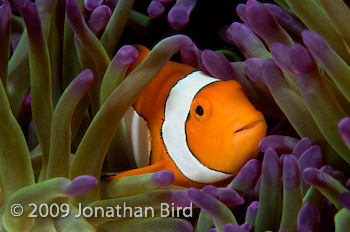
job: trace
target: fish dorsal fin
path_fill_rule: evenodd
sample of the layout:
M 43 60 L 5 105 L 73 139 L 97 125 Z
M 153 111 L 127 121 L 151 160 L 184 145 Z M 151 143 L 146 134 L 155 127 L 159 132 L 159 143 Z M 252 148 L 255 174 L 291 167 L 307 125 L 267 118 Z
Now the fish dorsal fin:
M 164 106 L 169 93 L 172 88 L 178 81 L 192 72 L 195 71 L 195 68 L 184 64 L 168 61 L 165 65 L 151 82 L 142 92 L 137 99 L 133 105 L 134 108 L 140 116 L 141 115 L 148 123 L 155 124 L 159 124 L 159 121 L 153 121 L 156 120 L 161 120 L 164 116 Z M 150 50 L 143 46 L 139 45 L 135 45 L 139 53 L 139 58 L 129 67 L 128 74 L 139 65 L 147 56 L 150 52 Z

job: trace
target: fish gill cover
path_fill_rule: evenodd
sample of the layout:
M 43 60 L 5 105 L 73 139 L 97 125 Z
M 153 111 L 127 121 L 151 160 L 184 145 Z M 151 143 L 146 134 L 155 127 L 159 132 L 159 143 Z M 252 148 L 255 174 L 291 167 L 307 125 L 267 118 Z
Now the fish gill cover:
M 350 66 L 349 0 L 325 0 L 227 1 L 165 0 L 38 0 L 34 2 L 26 0 L 0 0 L 0 209 L 1 231 L 216 231 L 347 231 L 350 227 Z M 136 167 L 126 132 L 123 116 L 142 90 L 148 85 L 170 58 L 200 69 L 217 78 L 225 80 L 233 79 L 239 81 L 255 107 L 263 113 L 268 124 L 268 135 L 259 144 L 260 156 L 247 162 L 227 186 L 216 187 L 209 185 L 201 189 L 173 186 L 174 173 L 167 171 L 131 176 L 112 181 L 102 176 Z M 128 68 L 138 57 L 134 44 L 139 44 L 152 48 L 148 57 L 132 73 L 127 73 Z

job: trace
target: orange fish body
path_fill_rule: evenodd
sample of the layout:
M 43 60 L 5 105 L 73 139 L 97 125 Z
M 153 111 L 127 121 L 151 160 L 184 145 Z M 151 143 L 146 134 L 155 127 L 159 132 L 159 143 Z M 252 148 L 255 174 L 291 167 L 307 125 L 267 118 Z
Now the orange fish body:
M 162 170 L 171 170 L 175 175 L 175 185 L 190 187 L 201 187 L 207 184 L 217 184 L 229 179 L 249 160 L 256 157 L 258 153 L 258 143 L 265 135 L 267 127 L 263 116 L 248 100 L 240 84 L 235 80 L 224 81 L 214 78 L 190 66 L 169 61 L 140 95 L 133 105 L 136 112 L 146 121 L 149 132 L 150 146 L 150 157 L 148 166 L 123 172 L 111 178 L 119 178 L 132 175 L 154 172 Z M 141 46 L 137 46 L 139 53 L 139 58 L 129 69 L 133 70 L 148 55 L 149 50 Z M 144 156 L 149 154 L 140 154 Z

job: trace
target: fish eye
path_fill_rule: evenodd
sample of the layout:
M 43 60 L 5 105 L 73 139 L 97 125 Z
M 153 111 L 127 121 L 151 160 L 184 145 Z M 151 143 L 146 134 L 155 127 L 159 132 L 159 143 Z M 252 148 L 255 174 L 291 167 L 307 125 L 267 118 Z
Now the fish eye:
M 204 111 L 202 107 L 201 106 L 197 106 L 195 111 L 198 116 L 203 116 L 204 115 Z
M 190 115 L 193 116 L 194 119 L 200 122 L 204 122 L 210 119 L 212 108 L 210 101 L 206 98 L 196 96 L 192 102 L 190 110 Z

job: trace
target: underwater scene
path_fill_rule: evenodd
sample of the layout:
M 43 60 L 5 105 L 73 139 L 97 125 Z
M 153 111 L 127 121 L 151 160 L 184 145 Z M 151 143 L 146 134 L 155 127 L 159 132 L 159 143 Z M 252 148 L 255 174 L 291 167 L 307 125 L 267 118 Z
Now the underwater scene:
M 223 0 L 219 1 L 183 0 L 0 0 L 0 232 L 92 232 L 132 231 L 259 232 L 267 231 L 300 232 L 350 232 L 350 29 L 350 0 Z

